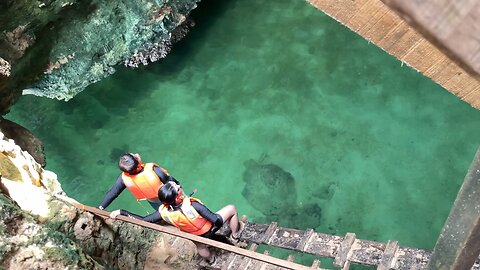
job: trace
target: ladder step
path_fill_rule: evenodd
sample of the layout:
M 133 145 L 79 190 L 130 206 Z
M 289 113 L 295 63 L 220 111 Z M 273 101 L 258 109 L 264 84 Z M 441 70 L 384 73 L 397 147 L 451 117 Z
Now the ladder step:
M 294 262 L 295 258 L 295 255 L 292 254 L 288 255 L 287 260 L 287 261 Z
M 311 240 L 314 233 L 313 229 L 307 229 L 302 237 L 302 238 L 299 242 L 296 248 L 296 250 L 302 251 L 303 253 L 307 247 L 307 245 Z
M 395 261 L 395 254 L 398 249 L 398 241 L 389 240 L 383 253 L 379 264 L 377 268 L 377 270 L 388 270 L 392 268 Z
M 341 267 L 342 269 L 343 270 L 348 260 L 348 254 L 356 238 L 356 237 L 355 233 L 347 233 L 344 239 L 340 245 L 339 249 L 336 256 L 333 264 L 337 267 Z
M 269 244 L 271 238 L 275 232 L 278 226 L 276 222 L 272 222 L 267 229 L 263 236 L 262 243 L 267 244 Z
M 263 263 L 259 264 L 262 266 L 258 269 L 261 270 L 266 270 L 269 265 L 269 264 L 261 262 Z M 269 250 L 265 250 L 263 253 L 263 254 L 268 255 L 270 255 L 270 251 Z
M 250 258 L 244 257 L 243 260 L 238 268 L 240 270 L 246 270 L 250 268 L 255 262 L 255 261 Z M 254 243 L 252 243 L 249 248 L 248 250 L 252 251 L 256 251 L 257 247 L 258 249 L 258 244 Z
M 224 270 L 231 269 L 230 267 L 233 262 L 235 259 L 237 255 L 234 253 L 230 253 L 227 258 L 225 262 L 223 264 L 221 268 L 221 270 Z

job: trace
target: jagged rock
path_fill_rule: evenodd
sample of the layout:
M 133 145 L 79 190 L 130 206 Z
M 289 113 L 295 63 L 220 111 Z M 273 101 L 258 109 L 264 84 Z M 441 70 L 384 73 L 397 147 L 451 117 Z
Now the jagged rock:
M 125 0 L 115 1 L 85 1 L 73 0 L 68 2 L 57 0 L 39 2 L 35 0 L 5 0 L 0 2 L 0 73 L 5 75 L 0 75 L 0 114 L 5 114 L 21 93 L 67 100 L 79 93 L 87 86 L 104 78 L 115 72 L 114 66 L 122 63 L 132 67 L 156 61 L 166 56 L 174 42 L 184 35 L 192 25 L 186 18 L 199 0 L 171 0 L 151 1 L 147 0 L 129 1 Z
M 10 63 L 5 60 L 4 59 L 0 57 L 0 75 L 6 76 L 6 77 L 10 76 L 11 71 L 11 67 Z
M 5 162 L 9 166 L 0 166 L 0 190 L 0 269 L 141 269 L 197 269 L 191 265 L 196 253 L 193 243 L 128 223 L 101 218 L 76 208 L 61 199 L 66 197 L 54 173 L 44 170 L 30 155 L 11 140 L 6 138 L 0 132 L 0 165 Z M 17 169 L 18 173 L 7 173 L 13 166 Z
M 34 135 L 30 131 L 23 127 L 13 122 L 6 119 L 0 119 L 0 131 L 7 137 L 14 140 L 21 148 L 29 153 L 35 160 L 38 163 L 43 167 L 47 166 L 46 165 L 46 160 L 44 152 L 43 143 Z

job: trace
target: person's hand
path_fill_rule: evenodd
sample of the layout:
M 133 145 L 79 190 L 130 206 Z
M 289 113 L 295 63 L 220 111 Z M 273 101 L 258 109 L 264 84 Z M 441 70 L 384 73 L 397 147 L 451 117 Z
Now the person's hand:
M 109 216 L 111 217 L 109 218 L 116 219 L 117 216 L 120 215 L 121 210 L 115 210 L 111 212 Z

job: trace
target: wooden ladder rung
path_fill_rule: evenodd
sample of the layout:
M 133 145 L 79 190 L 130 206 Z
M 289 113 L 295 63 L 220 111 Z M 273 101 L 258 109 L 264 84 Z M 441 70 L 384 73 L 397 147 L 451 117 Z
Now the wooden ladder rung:
M 398 249 L 398 241 L 389 240 L 383 253 L 379 264 L 377 268 L 377 270 L 388 270 L 392 268 L 395 261 L 395 256 L 396 252 Z
M 339 248 L 333 264 L 337 267 L 341 267 L 343 269 L 341 270 L 349 269 L 350 262 L 348 260 L 348 254 L 356 238 L 356 237 L 355 233 L 347 233 Z
M 291 254 L 289 254 L 287 258 L 287 261 L 294 262 L 295 258 L 295 255 Z
M 262 239 L 262 243 L 266 244 L 270 244 L 269 243 L 276 230 L 278 226 L 276 222 L 272 222 L 269 226 L 264 234 Z
M 261 265 L 262 266 L 258 269 L 260 270 L 264 270 L 270 265 L 267 263 L 262 262 Z M 270 255 L 270 251 L 268 250 L 266 250 L 262 253 L 266 255 Z
M 316 269 L 318 269 L 320 267 L 321 263 L 319 259 L 315 259 L 312 264 L 311 268 Z
M 314 233 L 313 229 L 307 229 L 299 242 L 296 248 L 296 250 L 304 252 L 308 246 L 308 244 L 311 240 Z
M 243 260 L 239 267 L 237 268 L 240 270 L 247 270 L 251 264 L 255 261 L 250 258 L 243 258 Z M 254 251 L 258 248 L 258 244 L 255 243 L 251 243 L 253 244 L 247 250 Z
M 227 259 L 223 265 L 222 264 L 221 270 L 226 270 L 230 269 L 231 266 L 234 262 L 237 256 L 238 255 L 234 253 L 230 253 Z

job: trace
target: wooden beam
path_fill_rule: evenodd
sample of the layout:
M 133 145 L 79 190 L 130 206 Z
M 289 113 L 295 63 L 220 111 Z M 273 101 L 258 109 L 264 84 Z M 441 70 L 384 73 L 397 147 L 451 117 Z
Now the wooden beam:
M 148 228 L 182 238 L 195 242 L 204 244 L 209 246 L 216 247 L 229 252 L 269 264 L 276 266 L 294 270 L 311 270 L 311 268 L 303 265 L 273 257 L 227 244 L 206 238 L 181 231 L 173 226 L 163 226 L 119 215 L 116 219 L 133 224 Z M 110 212 L 93 207 L 81 204 L 73 199 L 60 195 L 55 196 L 59 199 L 69 203 L 79 209 L 90 212 L 108 219 Z
M 427 269 L 432 270 L 458 270 L 471 269 L 480 253 L 480 202 L 479 198 L 480 190 L 480 148 L 476 154 L 458 194 L 450 213 L 435 246 L 434 250 L 429 262 Z
M 405 0 L 381 0 L 393 9 L 402 17 L 430 41 L 466 70 L 474 74 L 474 76 L 480 76 L 480 2 L 476 0 L 457 0 L 453 1 L 449 0 L 423 1 Z
M 450 92 L 474 107 L 480 110 L 480 81 L 479 77 L 468 71 L 450 58 L 415 29 L 403 20 L 399 15 L 380 0 L 306 0 L 314 6 L 321 10 L 363 37 L 410 66 L 425 75 Z M 416 1 L 420 2 L 433 2 L 431 1 Z

